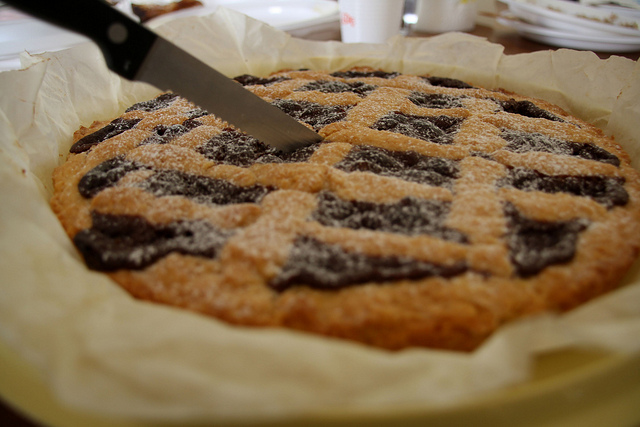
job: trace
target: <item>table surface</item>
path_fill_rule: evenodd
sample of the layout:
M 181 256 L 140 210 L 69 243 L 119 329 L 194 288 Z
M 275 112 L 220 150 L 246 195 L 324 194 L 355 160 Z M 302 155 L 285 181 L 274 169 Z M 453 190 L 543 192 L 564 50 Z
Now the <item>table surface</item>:
M 504 53 L 508 55 L 548 50 L 556 50 L 559 48 L 523 38 L 514 30 L 491 23 L 491 17 L 488 17 L 488 26 L 485 21 L 482 25 L 478 25 L 468 33 L 485 38 L 491 42 L 500 44 L 504 46 Z M 4 426 L 27 427 L 36 427 L 36 425 L 21 415 L 8 405 L 0 401 L 0 425 Z M 640 51 L 636 52 L 620 53 L 595 52 L 601 59 L 606 59 L 613 55 L 625 57 L 637 61 L 640 57 Z M 409 31 L 407 36 L 414 37 L 429 37 L 434 35 L 413 31 Z M 325 36 L 328 39 L 339 40 L 339 31 Z

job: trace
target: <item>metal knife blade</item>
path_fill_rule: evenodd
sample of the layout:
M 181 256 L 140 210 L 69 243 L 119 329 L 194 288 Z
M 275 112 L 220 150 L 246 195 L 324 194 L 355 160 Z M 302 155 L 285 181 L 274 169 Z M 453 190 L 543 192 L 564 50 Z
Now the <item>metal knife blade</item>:
M 257 139 L 282 151 L 289 152 L 322 140 L 321 136 L 235 82 L 182 49 L 146 28 L 102 0 L 7 0 L 8 4 L 34 16 L 91 38 L 101 48 L 109 69 L 128 79 L 147 82 L 162 90 L 170 90 L 186 98 L 200 107 L 228 122 Z
M 322 138 L 315 132 L 299 123 L 276 107 L 269 104 L 236 82 L 228 78 L 164 39 L 158 37 L 152 46 L 136 75 L 136 79 L 150 83 L 159 88 L 170 88 L 206 110 L 231 123 L 238 128 L 262 141 L 283 151 L 291 151 L 321 140 Z

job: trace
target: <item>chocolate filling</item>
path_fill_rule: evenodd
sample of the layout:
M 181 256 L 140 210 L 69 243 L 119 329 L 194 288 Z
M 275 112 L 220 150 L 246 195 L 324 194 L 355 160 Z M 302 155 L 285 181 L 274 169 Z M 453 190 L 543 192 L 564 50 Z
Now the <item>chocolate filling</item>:
M 257 203 L 274 188 L 259 185 L 247 186 L 239 186 L 225 180 L 196 175 L 174 170 L 159 170 L 147 179 L 137 185 L 158 197 L 167 196 L 182 196 L 198 203 L 221 205 L 245 203 Z
M 284 153 L 272 147 L 265 144 L 250 136 L 233 129 L 228 128 L 199 147 L 196 150 L 207 158 L 218 163 L 227 164 L 242 167 L 246 167 L 256 163 L 306 162 L 320 144 L 314 144 L 296 150 L 290 153 Z
M 128 119 L 116 118 L 108 124 L 100 129 L 80 139 L 73 144 L 70 149 L 70 153 L 77 154 L 87 151 L 99 143 L 123 133 L 131 129 L 141 121 L 141 119 Z
M 100 271 L 114 271 L 120 269 L 129 269 L 138 270 L 146 267 L 173 252 L 189 255 L 211 258 L 215 258 L 232 233 L 226 230 L 222 230 L 205 221 L 178 221 L 167 224 L 155 225 L 138 216 L 121 216 L 92 212 L 92 227 L 78 232 L 73 240 L 89 268 Z
M 610 164 L 619 167 L 620 163 L 618 157 L 601 148 L 591 143 L 582 143 L 565 141 L 539 133 L 531 133 L 522 131 L 503 129 L 500 136 L 508 142 L 505 148 L 516 153 L 523 153 L 533 151 L 543 152 L 578 157 L 584 159 L 597 161 Z
M 473 87 L 465 82 L 455 79 L 443 77 L 431 76 L 426 77 L 421 77 L 427 81 L 433 86 L 453 88 L 464 89 L 472 89 Z
M 178 97 L 178 95 L 174 93 L 164 93 L 153 99 L 148 101 L 137 103 L 128 108 L 125 112 L 137 111 L 141 111 L 150 112 L 165 108 L 172 104 Z
M 448 108 L 458 108 L 463 107 L 463 103 L 461 101 L 461 97 L 443 94 L 428 94 L 420 92 L 413 92 L 408 99 L 414 104 L 420 107 L 427 108 L 443 109 Z
M 525 100 L 523 101 L 517 101 L 513 99 L 504 101 L 500 100 L 495 101 L 502 107 L 502 109 L 506 112 L 520 115 L 531 118 L 539 118 L 554 121 L 564 122 L 564 120 L 548 111 L 536 106 L 533 102 Z
M 388 131 L 402 134 L 406 136 L 440 144 L 451 144 L 453 141 L 453 135 L 458 129 L 463 120 L 462 118 L 446 116 L 421 116 L 409 115 L 398 112 L 394 112 L 380 118 L 371 128 L 382 131 Z
M 284 81 L 291 79 L 287 77 L 281 76 L 262 78 L 255 76 L 246 74 L 235 77 L 234 76 L 234 80 L 244 86 L 256 85 L 267 86 L 278 83 Z
M 201 123 L 196 120 L 189 119 L 182 123 L 184 124 L 179 124 L 168 126 L 160 124 L 153 129 L 151 135 L 141 142 L 141 145 L 146 144 L 167 144 L 178 137 L 187 133 L 193 129 L 201 125 Z
M 92 169 L 81 178 L 78 184 L 78 190 L 81 196 L 85 198 L 92 198 L 101 191 L 105 189 L 116 185 L 120 179 L 130 172 L 136 171 L 142 169 L 151 169 L 146 166 L 125 159 L 124 154 L 105 161 Z
M 183 125 L 187 126 L 191 126 L 188 123 L 191 121 L 193 121 L 198 118 L 201 117 L 208 115 L 209 113 L 205 110 L 201 108 L 196 108 L 192 110 L 191 110 L 186 113 L 187 118 L 189 119 L 184 122 L 183 121 Z
M 377 89 L 377 86 L 358 81 L 352 82 L 330 81 L 313 81 L 297 89 L 297 91 L 319 91 L 325 93 L 340 93 L 351 92 L 363 97 Z
M 241 203 L 257 203 L 274 188 L 257 185 L 245 187 L 235 185 L 225 180 L 205 177 L 174 170 L 158 170 L 148 178 L 136 185 L 157 196 L 181 196 L 186 197 L 198 203 L 206 203 L 222 205 Z M 91 170 L 80 179 L 78 186 L 79 193 L 86 198 L 90 198 L 107 188 L 115 186 L 127 173 L 144 169 L 149 170 L 153 168 L 126 159 L 122 155 L 101 163 Z
M 458 262 L 449 266 L 439 265 L 406 257 L 386 256 L 372 256 L 361 253 L 347 251 L 338 245 L 325 243 L 311 237 L 301 236 L 296 239 L 287 261 L 279 275 L 269 282 L 269 286 L 278 291 L 283 291 L 294 286 L 304 285 L 323 290 L 336 290 L 347 287 L 372 282 L 378 283 L 396 280 L 417 280 L 435 276 L 448 278 L 464 273 L 468 268 L 464 262 Z
M 88 151 L 94 146 L 108 139 L 112 138 L 129 130 L 135 127 L 142 119 L 138 118 L 134 119 L 130 119 L 116 118 L 108 124 L 100 129 L 80 139 L 73 144 L 70 149 L 70 153 L 76 154 Z M 201 124 L 194 119 L 209 114 L 204 110 L 197 108 L 187 113 L 188 119 L 181 125 L 176 125 L 168 127 L 164 125 L 159 125 L 154 129 L 154 133 L 148 140 L 142 143 L 166 143 L 171 139 L 196 127 Z M 126 112 L 137 111 L 143 111 L 150 112 L 165 108 L 175 101 L 178 95 L 173 93 L 165 93 L 151 100 L 135 104 L 127 109 Z
M 444 201 L 419 199 L 414 197 L 406 197 L 395 203 L 382 204 L 355 200 L 351 201 L 342 199 L 332 193 L 324 191 L 318 195 L 318 206 L 310 218 L 324 225 L 334 227 L 345 227 L 355 229 L 365 229 L 410 235 L 426 234 L 443 239 L 461 243 L 467 243 L 469 239 L 462 233 L 444 225 L 451 203 Z
M 511 260 L 515 267 L 518 275 L 522 277 L 531 277 L 549 266 L 568 262 L 572 260 L 575 254 L 579 234 L 586 229 L 589 223 L 583 219 L 577 219 L 568 221 L 550 222 L 533 220 L 524 216 L 511 203 L 506 203 L 504 209 L 508 224 L 508 230 L 507 239 Z
M 629 196 L 624 187 L 624 178 L 599 176 L 554 176 L 546 175 L 534 170 L 518 167 L 510 169 L 505 177 L 497 181 L 498 187 L 512 187 L 524 191 L 540 191 L 548 193 L 555 193 L 562 192 L 583 197 L 589 197 L 609 208 L 616 206 L 625 206 L 628 202 Z
M 329 124 L 336 122 L 343 121 L 346 117 L 348 110 L 353 107 L 349 105 L 344 106 L 340 105 L 324 105 L 307 101 L 298 101 L 282 99 L 271 103 L 292 117 L 311 126 L 317 131 Z
M 374 77 L 378 78 L 391 79 L 396 77 L 401 74 L 397 72 L 387 72 L 379 70 L 367 71 L 347 70 L 349 71 L 340 71 L 332 73 L 331 74 L 332 77 L 345 78 L 365 78 Z
M 334 165 L 338 169 L 348 172 L 358 171 L 375 173 L 384 176 L 390 176 L 413 182 L 448 188 L 453 188 L 453 182 L 458 176 L 458 166 L 456 161 L 443 158 L 425 156 L 412 151 L 393 151 L 371 146 L 355 146 L 350 151 L 341 161 Z

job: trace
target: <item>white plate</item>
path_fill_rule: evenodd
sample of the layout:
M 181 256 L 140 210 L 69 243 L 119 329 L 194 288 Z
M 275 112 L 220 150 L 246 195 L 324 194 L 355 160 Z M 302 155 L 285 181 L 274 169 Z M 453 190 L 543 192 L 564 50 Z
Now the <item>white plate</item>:
M 586 6 L 573 2 L 561 0 L 499 0 L 509 6 L 509 10 L 515 15 L 528 22 L 535 25 L 552 28 L 567 32 L 578 32 L 583 34 L 602 35 L 623 35 L 640 37 L 640 21 L 629 17 L 622 17 L 612 12 L 595 7 Z
M 502 12 L 496 20 L 501 24 L 516 29 L 520 35 L 529 39 L 554 46 L 585 50 L 590 50 L 600 52 L 631 52 L 640 50 L 640 37 L 611 35 L 607 36 L 600 36 L 570 32 L 553 29 L 539 26 L 520 21 L 512 15 Z
M 334 22 L 338 22 L 339 12 L 337 2 L 326 0 L 291 0 L 257 1 L 202 0 L 203 6 L 186 9 L 160 16 L 147 22 L 152 28 L 174 19 L 190 16 L 200 16 L 212 13 L 220 6 L 235 10 L 284 31 L 290 31 Z
M 164 15 L 148 22 L 150 27 L 155 27 L 176 18 L 209 14 L 221 6 L 233 9 L 299 37 L 313 38 L 324 31 L 339 31 L 338 19 L 339 15 L 337 2 L 326 0 L 286 0 L 264 1 L 216 0 L 202 0 L 204 6 L 187 9 Z M 26 51 L 32 54 L 63 49 L 88 41 L 89 39 L 22 14 L 10 8 L 3 8 L 0 14 L 0 71 L 20 68 L 19 55 Z
M 625 16 L 634 20 L 640 20 L 640 3 L 637 9 L 633 9 L 625 7 L 612 4 L 602 4 L 597 6 L 598 10 L 603 10 L 614 13 L 617 15 Z
M 3 8 L 0 12 L 0 71 L 18 68 L 20 64 L 19 55 L 25 51 L 32 54 L 63 49 L 88 41 L 89 39 L 71 32 L 67 31 L 17 12 L 9 8 Z

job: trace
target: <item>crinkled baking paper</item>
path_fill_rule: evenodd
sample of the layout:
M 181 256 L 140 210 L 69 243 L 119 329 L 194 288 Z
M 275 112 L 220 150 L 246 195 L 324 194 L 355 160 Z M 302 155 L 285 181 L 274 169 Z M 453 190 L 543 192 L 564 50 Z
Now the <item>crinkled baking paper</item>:
M 25 69 L 0 73 L 0 280 L 0 339 L 41 372 L 45 381 L 64 404 L 93 413 L 146 419 L 235 421 L 282 419 L 343 411 L 382 413 L 400 408 L 430 408 L 454 405 L 492 390 L 527 381 L 535 354 L 573 346 L 600 348 L 611 352 L 634 353 L 640 351 L 640 288 L 638 269 L 633 270 L 621 289 L 562 316 L 544 316 L 506 326 L 472 354 L 418 349 L 391 353 L 351 343 L 284 330 L 235 327 L 179 309 L 134 300 L 105 276 L 87 269 L 47 204 L 52 194 L 51 173 L 64 160 L 74 131 L 80 126 L 115 117 L 134 102 L 151 98 L 158 90 L 146 85 L 122 80 L 108 71 L 97 48 L 89 44 L 56 53 L 22 57 Z M 362 64 L 402 72 L 448 76 L 491 88 L 501 88 L 547 99 L 612 133 L 640 166 L 640 65 L 620 56 L 601 61 L 593 53 L 562 50 L 510 56 L 503 55 L 502 47 L 471 35 L 452 33 L 426 39 L 397 38 L 384 45 L 350 44 L 301 40 L 233 12 L 220 8 L 214 15 L 169 22 L 157 31 L 229 76 L 247 73 L 262 75 L 284 68 L 340 69 Z

